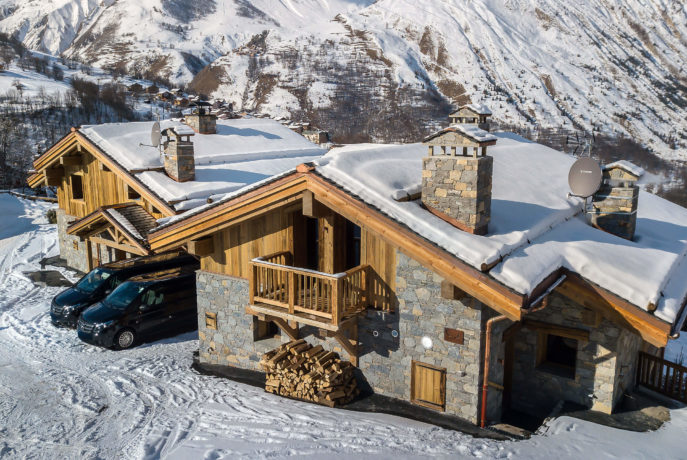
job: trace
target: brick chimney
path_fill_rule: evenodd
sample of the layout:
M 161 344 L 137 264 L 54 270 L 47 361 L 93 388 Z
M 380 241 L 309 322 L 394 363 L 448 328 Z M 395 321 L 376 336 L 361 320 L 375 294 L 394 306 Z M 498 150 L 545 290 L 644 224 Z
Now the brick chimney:
M 644 171 L 640 168 L 627 161 L 620 161 L 607 165 L 603 169 L 602 187 L 593 195 L 591 204 L 588 210 L 591 224 L 595 227 L 629 240 L 633 239 L 636 227 L 636 223 L 639 189 L 636 183 Z
M 195 171 L 194 148 L 193 143 L 190 139 L 195 133 L 188 127 L 182 125 L 178 125 L 173 127 L 165 129 L 162 133 L 166 136 L 164 143 L 164 167 L 168 176 L 178 182 L 183 182 L 190 181 L 195 179 Z
M 208 113 L 201 107 L 197 112 L 186 116 L 185 121 L 188 126 L 192 128 L 194 132 L 201 134 L 216 134 L 217 130 L 216 127 L 216 122 L 217 118 L 216 115 Z
M 422 203 L 429 211 L 460 229 L 474 234 L 483 235 L 487 233 L 490 217 L 493 162 L 493 158 L 487 155 L 487 147 L 496 144 L 496 137 L 480 129 L 475 125 L 465 125 L 455 124 L 426 138 L 423 143 L 428 146 L 428 156 L 423 159 L 422 184 Z

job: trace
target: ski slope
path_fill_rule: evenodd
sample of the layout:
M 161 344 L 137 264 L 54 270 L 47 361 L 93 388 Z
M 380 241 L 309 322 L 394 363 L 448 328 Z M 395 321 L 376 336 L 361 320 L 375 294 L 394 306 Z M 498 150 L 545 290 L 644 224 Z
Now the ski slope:
M 22 272 L 37 269 L 40 258 L 58 254 L 55 225 L 48 225 L 44 214 L 51 205 L 23 200 L 4 193 L 0 197 L 0 458 L 110 458 L 143 459 L 331 458 L 525 458 L 529 459 L 628 458 L 685 458 L 684 435 L 687 430 L 687 409 L 672 410 L 672 420 L 654 433 L 636 433 L 617 430 L 566 417 L 556 418 L 528 441 L 500 442 L 482 439 L 393 416 L 351 412 L 283 399 L 250 386 L 198 374 L 189 368 L 198 342 L 192 333 L 118 353 L 81 344 L 73 331 L 53 328 L 48 315 L 49 302 L 59 289 L 35 287 Z

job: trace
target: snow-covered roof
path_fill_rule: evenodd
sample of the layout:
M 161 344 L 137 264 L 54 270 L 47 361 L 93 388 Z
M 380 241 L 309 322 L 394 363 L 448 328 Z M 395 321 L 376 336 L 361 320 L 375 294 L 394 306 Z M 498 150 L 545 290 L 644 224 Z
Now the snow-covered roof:
M 644 169 L 626 160 L 620 160 L 603 166 L 604 170 L 608 169 L 619 168 L 624 170 L 638 177 L 644 176 L 645 171 Z
M 150 146 L 150 136 L 153 122 L 118 123 L 84 126 L 79 130 L 87 138 L 159 196 L 179 210 L 186 210 L 204 203 L 207 198 L 220 196 L 317 158 L 327 151 L 271 119 L 244 119 L 217 120 L 217 134 L 194 135 L 193 139 L 196 170 L 195 180 L 181 183 L 175 181 L 163 172 L 163 160 L 157 148 Z M 162 130 L 170 128 L 185 134 L 189 128 L 178 120 L 165 120 L 160 123 Z
M 316 172 L 475 268 L 494 265 L 489 275 L 515 291 L 527 295 L 556 269 L 564 267 L 643 309 L 656 304 L 655 315 L 670 323 L 674 322 L 687 292 L 687 209 L 645 192 L 640 193 L 635 241 L 628 241 L 590 226 L 586 222 L 581 198 L 568 197 L 568 171 L 575 159 L 559 152 L 508 133 L 498 133 L 498 143 L 489 150 L 494 159 L 491 219 L 487 236 L 478 236 L 461 231 L 424 209 L 419 200 L 401 202 L 394 200 L 403 192 L 416 191 L 421 180 L 422 159 L 426 154 L 426 147 L 421 144 L 401 145 L 357 145 L 335 148 L 317 162 Z
M 498 139 L 494 135 L 482 129 L 477 125 L 471 124 L 451 124 L 450 126 L 431 135 L 425 138 L 425 142 L 449 132 L 457 132 L 473 140 L 473 141 L 481 143 L 495 141 Z
M 474 103 L 470 104 L 461 106 L 458 110 L 454 111 L 451 115 L 456 115 L 462 110 L 466 109 L 471 111 L 476 114 L 481 115 L 492 115 L 491 110 L 484 104 L 477 104 Z
M 480 115 L 491 115 L 492 113 L 490 109 L 484 104 L 473 104 L 475 103 L 465 106 L 465 107 Z

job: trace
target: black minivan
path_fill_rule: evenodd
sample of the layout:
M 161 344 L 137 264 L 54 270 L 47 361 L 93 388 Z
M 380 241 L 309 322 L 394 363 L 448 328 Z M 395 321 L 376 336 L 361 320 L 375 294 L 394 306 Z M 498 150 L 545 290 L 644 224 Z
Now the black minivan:
M 131 348 L 140 338 L 159 338 L 197 329 L 196 283 L 195 269 L 191 267 L 183 267 L 137 276 L 125 281 L 103 300 L 85 310 L 79 319 L 77 329 L 79 338 L 88 343 L 101 346 L 122 349 Z
M 133 276 L 156 271 L 190 265 L 199 268 L 199 263 L 195 257 L 182 251 L 175 251 L 155 255 L 138 257 L 105 264 L 98 267 L 91 271 L 83 277 L 72 287 L 60 293 L 53 298 L 51 305 L 50 314 L 53 325 L 75 328 L 80 314 L 87 308 L 105 297 L 124 281 Z

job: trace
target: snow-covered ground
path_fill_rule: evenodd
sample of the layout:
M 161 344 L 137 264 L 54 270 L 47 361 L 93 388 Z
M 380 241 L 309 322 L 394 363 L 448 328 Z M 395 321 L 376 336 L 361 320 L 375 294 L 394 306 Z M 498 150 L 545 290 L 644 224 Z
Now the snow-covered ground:
M 40 258 L 58 254 L 56 227 L 48 224 L 44 214 L 50 205 L 0 194 L 0 458 L 285 458 L 392 458 L 451 457 L 552 459 L 557 458 L 685 458 L 684 435 L 687 431 L 687 409 L 672 410 L 672 420 L 654 433 L 637 433 L 618 430 L 567 417 L 556 418 L 528 441 L 500 442 L 473 438 L 464 434 L 396 417 L 339 410 L 279 398 L 257 388 L 214 377 L 203 376 L 190 369 L 193 351 L 198 346 L 194 333 L 120 352 L 101 349 L 82 344 L 71 330 L 56 329 L 49 323 L 49 301 L 60 289 L 35 287 L 22 272 L 37 269 Z

